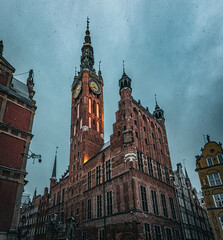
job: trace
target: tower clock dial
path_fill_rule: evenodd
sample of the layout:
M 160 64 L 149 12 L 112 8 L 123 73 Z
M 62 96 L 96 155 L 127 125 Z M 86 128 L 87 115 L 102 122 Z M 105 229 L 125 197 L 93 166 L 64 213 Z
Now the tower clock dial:
M 89 86 L 93 93 L 97 94 L 98 96 L 101 92 L 101 88 L 98 82 L 96 82 L 98 81 L 92 78 L 90 78 L 89 81 Z
M 79 81 L 76 86 L 74 90 L 74 96 L 75 100 L 79 95 L 82 87 L 82 82 L 80 81 Z

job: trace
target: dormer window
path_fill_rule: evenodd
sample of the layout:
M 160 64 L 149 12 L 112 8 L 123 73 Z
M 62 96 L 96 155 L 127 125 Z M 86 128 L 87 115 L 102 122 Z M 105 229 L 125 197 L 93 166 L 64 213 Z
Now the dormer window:
M 223 154 L 218 154 L 220 155 L 217 155 L 218 162 L 219 164 L 223 164 Z
M 213 165 L 213 161 L 212 157 L 208 157 L 207 159 L 206 157 L 207 165 L 209 166 L 213 166 L 214 164 Z

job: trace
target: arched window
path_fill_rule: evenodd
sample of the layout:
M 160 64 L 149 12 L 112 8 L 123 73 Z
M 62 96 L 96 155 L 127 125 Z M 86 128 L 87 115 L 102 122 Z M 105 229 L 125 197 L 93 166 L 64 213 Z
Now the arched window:
M 89 128 L 91 128 L 91 117 L 89 117 Z
M 97 102 L 97 109 L 96 114 L 99 119 L 99 104 Z
M 89 113 L 93 112 L 91 110 L 92 106 L 92 102 L 90 97 L 89 100 Z
M 99 133 L 99 122 L 97 120 L 97 130 Z
M 79 118 L 79 109 L 80 107 L 78 103 L 77 108 L 77 118 Z

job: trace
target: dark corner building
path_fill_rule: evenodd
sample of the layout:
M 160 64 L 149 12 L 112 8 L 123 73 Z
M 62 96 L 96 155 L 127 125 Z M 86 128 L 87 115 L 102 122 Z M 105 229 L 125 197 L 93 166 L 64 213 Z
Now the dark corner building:
M 202 207 L 198 198 L 196 189 L 192 185 L 185 168 L 185 175 L 180 162 L 177 166 L 177 170 L 174 171 L 175 184 L 177 200 L 180 216 L 183 231 L 184 239 L 187 240 L 191 239 L 202 240 L 214 240 L 214 238 L 210 225 L 206 210 Z
M 26 170 L 26 165 L 30 142 L 33 136 L 32 133 L 33 120 L 36 109 L 35 102 L 33 99 L 35 92 L 33 89 L 34 85 L 33 78 L 33 71 L 30 70 L 26 85 L 13 76 L 15 69 L 3 56 L 3 42 L 0 40 L 0 239 L 15 239 L 17 236 L 18 225 L 19 221 L 20 207 L 21 199 L 24 187 L 26 183 L 24 179 L 27 173 Z

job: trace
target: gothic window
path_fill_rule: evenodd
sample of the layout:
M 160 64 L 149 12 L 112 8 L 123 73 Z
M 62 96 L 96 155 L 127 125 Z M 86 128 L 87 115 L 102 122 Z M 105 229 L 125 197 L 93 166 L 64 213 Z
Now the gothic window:
M 165 167 L 165 174 L 166 182 L 169 186 L 170 183 L 170 180 L 169 175 L 168 168 Z
M 89 128 L 91 128 L 91 117 L 89 117 Z
M 222 208 L 223 206 L 223 193 L 219 193 L 221 194 L 215 194 L 214 193 L 213 198 L 215 202 L 215 206 L 218 208 Z
M 97 120 L 97 129 L 98 133 L 100 130 L 99 126 L 99 122 Z
M 92 204 L 91 199 L 88 199 L 87 202 L 87 219 L 90 220 L 92 216 Z
M 216 173 L 215 173 L 207 175 L 208 176 L 209 184 L 210 186 L 214 186 L 221 185 L 222 184 L 220 176 L 218 172 Z
M 161 182 L 162 181 L 162 177 L 161 164 L 158 162 L 157 161 L 157 166 L 158 178 Z
M 161 227 L 158 225 L 154 225 L 155 233 L 155 239 L 158 240 L 162 240 L 163 239 L 161 233 Z
M 148 223 L 144 223 L 145 232 L 146 240 L 152 240 L 152 237 L 150 225 Z
M 96 167 L 96 185 L 102 184 L 101 183 L 101 170 L 100 165 Z
M 137 151 L 138 166 L 139 171 L 144 172 L 143 159 L 143 154 L 141 152 Z
M 217 154 L 218 163 L 221 164 L 223 163 L 223 154 L 219 154 L 218 156 Z
M 172 236 L 172 232 L 171 228 L 166 228 L 166 234 L 167 240 L 172 240 L 173 239 Z
M 151 191 L 152 199 L 153 207 L 153 211 L 155 215 L 159 215 L 158 204 L 157 198 L 157 194 L 156 191 L 152 190 Z
M 213 161 L 212 157 L 208 157 L 210 158 L 206 158 L 207 164 L 209 166 L 213 166 Z
M 79 112 L 80 108 L 79 110 L 80 107 L 78 103 L 77 108 L 77 120 L 79 117 Z
M 173 219 L 176 220 L 176 214 L 174 205 L 174 201 L 173 198 L 169 197 L 170 204 L 172 216 Z
M 152 159 L 151 158 L 147 156 L 147 160 L 149 175 L 152 176 L 153 176 L 153 168 Z
M 163 215 L 164 217 L 168 217 L 168 213 L 166 201 L 166 198 L 164 194 L 161 194 L 161 198 L 163 211 Z
M 107 192 L 106 196 L 107 204 L 107 215 L 111 215 L 113 212 L 113 208 L 112 195 L 112 191 L 108 192 Z
M 141 194 L 142 208 L 142 209 L 144 212 L 148 212 L 148 207 L 147 194 L 146 187 L 142 186 L 140 186 Z
M 106 181 L 109 181 L 111 178 L 111 164 L 109 159 L 106 163 Z
M 90 97 L 89 99 L 89 113 L 93 112 L 92 111 L 92 101 Z
M 88 189 L 92 188 L 91 187 L 91 172 L 92 171 L 88 172 Z
M 98 218 L 102 217 L 102 196 L 101 195 L 97 195 L 97 218 Z
M 99 119 L 99 104 L 97 102 L 97 109 L 96 114 Z

